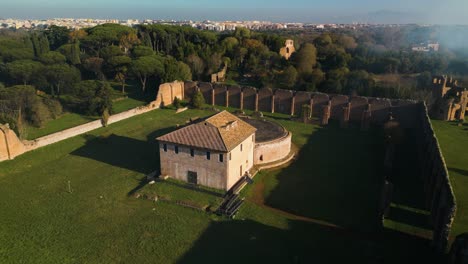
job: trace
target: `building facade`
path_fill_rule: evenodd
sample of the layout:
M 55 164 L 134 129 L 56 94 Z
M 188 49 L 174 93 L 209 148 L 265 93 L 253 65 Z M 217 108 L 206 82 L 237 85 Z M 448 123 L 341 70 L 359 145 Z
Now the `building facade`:
M 218 189 L 228 190 L 243 176 L 251 169 L 254 164 L 255 128 L 237 117 L 225 111 L 223 111 L 205 120 L 179 129 L 175 131 L 157 138 L 159 145 L 161 172 L 161 176 L 165 177 L 167 176 L 182 181 L 197 185 L 201 185 Z

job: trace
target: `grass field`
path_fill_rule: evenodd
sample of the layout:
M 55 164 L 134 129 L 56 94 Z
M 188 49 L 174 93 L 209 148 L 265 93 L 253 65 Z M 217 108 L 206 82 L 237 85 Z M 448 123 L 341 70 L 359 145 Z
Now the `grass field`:
M 448 168 L 451 182 L 455 193 L 457 205 L 457 211 L 452 230 L 452 237 L 468 231 L 468 169 L 468 124 L 466 123 L 461 127 L 458 126 L 456 122 L 448 122 L 436 120 L 433 120 L 432 123 Z
M 289 168 L 263 172 L 255 178 L 255 183 L 244 190 L 246 201 L 235 220 L 229 220 L 167 202 L 153 202 L 132 197 L 135 191 L 153 192 L 177 200 L 191 200 L 204 204 L 214 204 L 219 199 L 216 194 L 193 192 L 175 184 L 158 182 L 153 186 L 142 186 L 142 178 L 159 167 L 155 138 L 174 129 L 177 124 L 182 124 L 191 117 L 209 116 L 212 112 L 191 110 L 176 115 L 172 109 L 162 109 L 147 113 L 23 155 L 12 161 L 2 162 L 0 168 L 0 263 L 401 263 L 410 262 L 439 263 L 430 252 L 428 240 L 387 229 L 379 230 L 376 224 L 376 199 L 382 150 L 381 136 L 378 131 L 362 133 L 357 129 L 341 130 L 334 124 L 326 128 L 292 122 L 277 115 L 275 119 L 292 132 L 294 143 L 301 148 L 300 155 Z
M 29 126 L 27 130 L 26 138 L 30 140 L 38 138 L 44 136 L 70 128 L 93 121 L 97 119 L 97 117 L 91 117 L 78 114 L 74 113 L 65 113 L 56 119 L 48 122 L 45 126 L 40 128 Z
M 129 82 L 126 87 L 126 91 L 124 95 L 121 92 L 121 87 L 118 83 L 110 82 L 113 89 L 113 98 L 115 99 L 126 95 L 125 99 L 118 100 L 113 103 L 113 113 L 116 114 L 141 106 L 149 104 L 148 103 L 156 98 L 156 93 L 155 89 L 150 89 L 145 93 L 142 92 L 140 86 L 137 82 Z M 95 117 L 87 116 L 75 113 L 65 113 L 54 120 L 47 122 L 44 126 L 39 128 L 31 126 L 27 126 L 26 139 L 31 140 L 70 128 L 98 119 L 100 117 Z M 152 83 L 151 85 L 154 87 L 157 85 Z

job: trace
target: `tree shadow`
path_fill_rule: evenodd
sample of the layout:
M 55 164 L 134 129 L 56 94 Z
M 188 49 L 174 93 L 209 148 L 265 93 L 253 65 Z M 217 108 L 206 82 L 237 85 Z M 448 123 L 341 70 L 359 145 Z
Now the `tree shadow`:
M 234 221 L 226 221 L 212 222 L 192 247 L 177 263 L 404 263 L 440 263 L 442 257 L 433 255 L 430 246 L 430 241 L 391 230 L 386 229 L 378 233 L 367 235 L 351 233 L 338 229 L 307 222 L 294 220 L 288 220 L 288 228 L 282 229 L 266 225 L 250 220 L 238 220 Z
M 384 152 L 383 137 L 380 129 L 372 129 L 367 132 L 361 132 L 356 126 L 348 129 L 341 129 L 336 122 L 332 122 L 329 126 L 321 128 L 313 133 L 308 139 L 307 143 L 303 146 L 295 162 L 275 175 L 272 175 L 278 183 L 265 197 L 266 204 L 295 214 L 325 221 L 347 228 L 362 230 L 374 230 L 379 226 L 378 211 L 379 198 L 383 175 L 383 168 Z
M 468 171 L 466 170 L 454 168 L 450 167 L 452 168 L 448 168 L 449 171 L 452 171 L 464 176 L 468 176 Z

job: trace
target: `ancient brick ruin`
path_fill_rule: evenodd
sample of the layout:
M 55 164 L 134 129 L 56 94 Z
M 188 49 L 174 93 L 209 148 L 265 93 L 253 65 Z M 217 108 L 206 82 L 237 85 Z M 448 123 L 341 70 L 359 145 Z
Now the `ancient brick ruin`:
M 226 79 L 227 69 L 228 68 L 227 63 L 225 63 L 222 69 L 218 72 L 211 75 L 211 81 L 212 83 L 225 82 Z
M 7 123 L 6 125 L 0 125 L 0 161 L 5 160 L 11 160 L 25 152 L 25 147 L 24 145 L 17 136 L 14 131 L 10 129 Z
M 289 60 L 289 59 L 295 51 L 294 42 L 293 40 L 289 39 L 285 41 L 285 46 L 281 48 L 279 54 L 287 60 Z
M 434 132 L 432 128 L 425 103 L 411 100 L 396 100 L 367 97 L 351 97 L 340 95 L 285 90 L 279 89 L 274 90 L 266 88 L 260 89 L 228 85 L 192 82 L 185 82 L 185 91 L 186 99 L 197 90 L 201 91 L 207 103 L 212 105 L 229 106 L 249 110 L 292 115 L 300 115 L 301 108 L 307 104 L 310 108 L 311 116 L 318 119 L 322 125 L 327 125 L 331 119 L 339 122 L 341 127 L 345 128 L 351 123 L 359 124 L 362 130 L 367 130 L 371 125 L 378 126 L 388 126 L 389 116 L 393 116 L 394 124 L 403 129 L 413 129 L 418 136 L 417 144 L 420 164 L 415 165 L 421 168 L 420 174 L 414 177 L 421 177 L 424 183 L 427 210 L 430 211 L 431 226 L 433 231 L 433 246 L 439 252 L 444 252 L 447 246 L 452 223 L 456 212 L 455 196 L 452 190 L 446 166 Z M 390 142 L 386 147 L 385 169 L 382 173 L 382 185 L 380 205 L 380 214 L 383 219 L 391 206 L 392 199 L 393 185 L 391 176 L 393 164 L 394 147 Z
M 433 78 L 433 88 L 432 90 L 433 98 L 435 102 L 431 110 L 431 116 L 436 119 L 448 121 L 464 120 L 466 112 L 468 108 L 468 90 L 465 88 L 459 86 L 457 80 L 455 80 L 446 76 L 437 76 Z

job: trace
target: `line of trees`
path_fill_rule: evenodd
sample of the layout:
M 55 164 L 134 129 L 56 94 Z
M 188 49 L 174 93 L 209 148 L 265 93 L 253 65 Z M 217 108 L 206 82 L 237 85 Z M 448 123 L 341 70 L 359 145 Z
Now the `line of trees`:
M 195 80 L 206 81 L 225 64 L 229 65 L 228 82 L 266 87 L 372 96 L 399 97 L 412 97 L 416 90 L 425 90 L 429 84 L 425 79 L 432 74 L 450 72 L 468 75 L 468 63 L 455 59 L 447 53 L 415 53 L 383 47 L 380 43 L 385 39 L 385 34 L 370 32 L 306 34 L 293 36 L 298 49 L 288 61 L 281 57 L 278 52 L 290 36 L 274 33 L 254 32 L 241 27 L 230 33 L 218 33 L 185 27 L 162 25 L 141 25 L 134 28 L 113 24 L 105 24 L 90 28 L 72 31 L 66 28 L 53 26 L 44 31 L 22 32 L 0 31 L 0 123 L 5 122 L 27 123 L 36 126 L 41 126 L 48 120 L 59 115 L 63 109 L 89 115 L 100 115 L 112 113 L 112 95 L 114 91 L 108 82 L 117 83 L 121 93 L 125 94 L 127 84 L 131 79 L 140 84 L 142 93 L 154 92 L 155 86 L 150 84 L 179 80 Z M 378 77 L 391 74 L 420 74 L 415 87 L 405 87 L 399 84 L 381 82 Z M 11 113 L 16 113 L 13 119 Z

